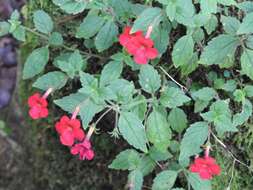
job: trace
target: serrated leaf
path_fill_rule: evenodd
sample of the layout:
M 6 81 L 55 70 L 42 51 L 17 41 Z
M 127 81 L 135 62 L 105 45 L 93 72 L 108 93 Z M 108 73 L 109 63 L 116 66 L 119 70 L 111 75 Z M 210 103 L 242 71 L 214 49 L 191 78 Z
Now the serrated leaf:
M 200 179 L 199 175 L 194 173 L 189 173 L 188 180 L 189 181 L 191 185 L 194 190 L 212 190 L 211 183 L 211 181 L 209 180 L 204 180 Z
M 130 173 L 128 176 L 128 184 L 129 190 L 140 190 L 142 189 L 143 179 L 143 175 L 140 170 L 136 169 L 138 170 L 135 170 L 131 172 Z
M 128 112 L 122 112 L 120 116 L 118 124 L 119 128 L 119 130 L 125 140 L 131 145 L 138 149 L 142 150 L 143 152 L 147 152 L 147 146 L 146 148 L 147 139 L 144 126 L 143 126 L 141 121 L 135 114 Z
M 146 96 L 140 95 L 138 95 L 138 96 L 134 98 L 132 102 L 133 102 L 134 106 L 131 106 L 131 104 L 129 105 L 125 105 L 127 106 L 131 107 L 128 109 L 132 110 L 130 111 L 136 114 L 141 120 L 144 120 L 146 111 L 147 111 L 147 101 L 145 97 Z M 136 106 L 135 104 L 136 102 Z
M 147 120 L 147 126 L 146 130 L 148 139 L 151 143 L 153 143 L 156 148 L 164 152 L 165 151 L 166 151 L 169 145 L 171 137 L 171 132 L 166 116 L 160 109 L 156 108 L 155 108 L 149 116 Z
M 116 61 L 112 61 L 110 62 L 106 65 L 104 67 L 101 73 L 100 82 L 100 86 L 104 86 L 109 84 L 111 82 L 119 78 L 121 74 L 123 69 L 123 65 L 122 62 Z
M 63 38 L 61 34 L 57 32 L 54 32 L 50 35 L 49 40 L 49 44 L 52 45 L 59 46 L 63 44 Z
M 217 17 L 213 15 L 211 15 L 207 22 L 204 26 L 204 27 L 209 35 L 214 31 L 215 31 L 216 27 L 217 27 L 218 23 Z M 213 0 L 209 0 L 211 1 Z
M 89 13 L 87 17 L 85 17 L 85 18 L 79 27 L 78 26 L 77 32 L 76 34 L 77 38 L 81 38 L 88 39 L 92 37 L 100 30 L 103 25 L 105 21 L 106 20 L 102 19 L 104 18 L 97 15 L 91 14 Z
M 182 24 L 188 26 L 194 27 L 195 25 L 193 20 L 194 20 L 193 18 L 195 14 L 195 8 L 192 2 L 192 0 L 177 0 L 176 3 L 176 12 L 175 19 L 177 22 Z
M 175 171 L 169 170 L 165 170 L 167 171 L 164 171 L 158 174 L 153 181 L 152 190 L 168 190 L 172 188 L 173 187 L 176 180 L 177 176 L 178 173 Z
M 253 12 L 253 2 L 247 1 L 243 1 L 245 2 L 241 2 L 237 4 L 237 6 L 238 8 L 243 10 L 245 13 L 249 13 Z
M 239 40 L 235 36 L 222 34 L 217 37 L 213 38 L 204 49 L 204 51 L 201 56 L 200 61 L 201 64 L 210 65 L 211 65 L 215 64 L 220 65 L 226 62 L 228 58 L 233 58 L 236 49 L 239 44 Z
M 206 140 L 208 136 L 208 124 L 205 122 L 197 122 L 193 124 L 192 124 L 186 131 L 183 137 L 180 147 L 179 163 L 183 166 L 187 166 L 189 163 L 189 157 L 199 153 L 203 150 L 200 147 L 203 145 Z
M 142 65 L 141 69 L 140 70 L 139 78 L 139 82 L 143 90 L 147 91 L 146 92 L 154 94 L 160 87 L 161 85 L 161 81 L 160 76 L 157 71 L 157 70 L 154 69 L 153 66 L 149 65 Z
M 33 17 L 33 21 L 35 25 L 35 28 L 40 32 L 47 34 L 51 33 L 53 29 L 53 22 L 51 18 L 46 12 L 42 10 L 37 10 L 39 11 L 35 11 Z
M 159 26 L 155 28 L 154 29 L 152 33 L 151 38 L 152 38 L 154 42 L 154 46 L 158 51 L 161 55 L 162 54 L 167 50 L 169 42 L 169 37 L 168 33 L 170 33 L 171 28 L 170 24 L 169 26 Z
M 242 74 L 246 74 L 252 81 L 253 79 L 253 50 L 248 49 L 246 48 L 243 53 L 241 57 L 241 68 Z
M 156 162 L 148 156 L 143 156 L 141 159 L 140 164 L 139 162 L 138 170 L 140 170 L 144 177 L 145 176 L 149 174 L 154 170 L 156 166 Z
M 141 161 L 141 160 L 140 156 L 138 152 L 132 149 L 128 149 L 119 153 L 113 161 L 109 166 L 110 169 L 123 170 L 132 170 L 136 169 L 139 165 Z
M 50 72 L 44 75 L 37 79 L 33 85 L 33 87 L 35 87 L 45 91 L 50 88 L 53 88 L 55 90 L 60 89 L 65 86 L 66 83 L 68 78 L 64 73 L 57 71 L 53 71 L 55 72 Z
M 243 20 L 243 21 L 240 26 L 237 32 L 238 35 L 244 34 L 248 34 L 253 33 L 253 13 L 248 13 L 250 14 L 246 14 L 246 15 Z
M 187 122 L 187 117 L 183 110 L 179 108 L 173 108 L 170 112 L 168 117 L 168 121 L 172 129 L 178 132 L 179 133 L 181 133 L 187 126 L 188 120 Z
M 173 49 L 172 56 L 173 63 L 176 68 L 187 64 L 193 55 L 194 42 L 191 35 L 187 35 L 182 37 L 176 42 L 176 43 Z
M 192 97 L 196 100 L 198 99 L 204 101 L 209 101 L 213 99 L 217 93 L 213 88 L 207 87 L 203 87 L 205 88 L 202 88 L 192 93 Z
M 253 97 L 253 86 L 251 85 L 246 85 L 243 90 L 244 90 L 245 93 L 247 97 L 251 97 L 249 98 Z
M 137 32 L 139 30 L 143 31 L 147 31 L 148 27 L 151 26 L 155 27 L 156 26 L 160 23 L 162 14 L 161 13 L 161 9 L 159 8 L 155 8 L 151 7 L 153 8 L 148 8 L 143 11 L 138 17 L 135 21 L 131 30 L 131 33 Z
M 160 161 L 164 161 L 168 159 L 173 157 L 173 156 L 168 150 L 164 151 L 164 150 L 162 151 L 155 147 L 155 146 L 151 146 L 153 147 L 150 147 L 149 151 L 149 155 L 152 159 L 153 160 L 158 162 Z
M 8 22 L 3 22 L 5 21 L 1 22 L 0 23 L 0 37 L 5 35 L 9 33 L 10 25 Z
M 68 0 L 53 0 L 53 3 L 59 6 L 61 6 L 59 7 L 68 13 L 71 14 L 77 14 L 83 12 L 86 7 L 87 7 L 88 1 L 84 1 Z
M 200 0 L 201 11 L 205 14 L 207 15 L 212 13 L 216 13 L 217 11 L 217 1 L 215 0 Z
M 222 24 L 224 29 L 226 33 L 231 34 L 236 34 L 236 33 L 238 30 L 240 26 L 240 21 L 235 18 L 236 17 L 222 16 L 221 19 Z
M 111 47 L 118 34 L 118 28 L 116 24 L 112 21 L 107 21 L 103 27 L 100 30 L 97 35 L 95 39 L 95 45 L 98 51 L 100 52 Z
M 187 96 L 185 95 L 183 91 L 178 88 L 174 87 L 167 87 L 161 95 L 160 101 L 163 106 L 171 108 L 175 108 L 181 106 L 185 103 L 190 101 L 191 99 Z
M 246 99 L 243 104 L 242 106 L 242 110 L 241 113 L 238 113 L 233 116 L 233 126 L 237 126 L 241 125 L 249 119 L 249 118 L 252 114 L 252 105 L 250 101 Z
M 23 73 L 23 79 L 28 79 L 33 77 L 43 71 L 49 59 L 49 51 L 47 47 L 43 47 L 41 48 L 35 49 L 28 57 L 25 63 Z

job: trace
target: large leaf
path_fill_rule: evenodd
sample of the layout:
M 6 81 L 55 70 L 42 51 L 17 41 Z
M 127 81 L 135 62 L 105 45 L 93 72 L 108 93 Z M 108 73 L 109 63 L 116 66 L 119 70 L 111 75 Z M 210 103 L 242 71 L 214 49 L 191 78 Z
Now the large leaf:
M 122 112 L 120 116 L 118 124 L 120 133 L 121 133 L 124 139 L 128 141 L 128 143 L 138 149 L 142 150 L 143 152 L 147 152 L 147 146 L 146 148 L 147 139 L 144 126 L 143 126 L 141 121 L 135 114 L 128 112 Z
M 118 34 L 118 28 L 116 24 L 112 21 L 107 21 L 103 27 L 100 30 L 97 35 L 95 39 L 95 45 L 98 50 L 99 51 L 101 52 L 102 51 L 109 48 L 114 42 Z
M 100 81 L 100 86 L 104 86 L 109 84 L 111 82 L 119 78 L 123 69 L 123 65 L 122 62 L 116 61 L 112 61 L 110 62 L 106 65 L 104 67 L 101 74 Z
M 88 3 L 88 1 L 84 1 L 68 0 L 53 0 L 53 3 L 59 6 L 61 6 L 59 7 L 68 13 L 71 14 L 77 14 L 81 12 L 83 12 L 86 7 Z
M 166 89 L 165 87 L 163 94 L 162 92 L 160 100 L 162 105 L 171 108 L 175 108 L 181 106 L 185 103 L 190 101 L 191 99 L 187 96 L 185 95 L 183 91 L 178 88 L 174 87 L 167 87 Z
M 253 13 L 248 13 L 250 14 L 246 14 L 245 19 L 244 17 L 243 21 L 240 26 L 237 32 L 237 34 L 248 34 L 253 33 Z
M 141 13 L 135 21 L 132 28 L 131 32 L 133 33 L 139 30 L 145 31 L 147 30 L 149 26 L 153 26 L 153 27 L 159 24 L 160 23 L 162 14 L 161 13 L 161 9 L 159 8 L 147 8 Z
M 149 116 L 147 120 L 147 130 L 146 128 L 148 140 L 153 143 L 156 148 L 162 151 L 166 151 L 169 145 L 171 137 L 171 131 L 169 125 L 167 121 L 166 114 L 165 114 L 157 108 L 155 108 Z
M 252 81 L 253 79 L 253 50 L 248 49 L 244 49 L 244 51 L 241 57 L 241 69 L 242 73 L 247 75 Z
M 130 173 L 128 176 L 128 184 L 129 190 L 140 190 L 142 189 L 143 179 L 143 175 L 140 170 L 136 169 L 138 170 L 135 170 L 131 172 Z
M 36 49 L 30 54 L 25 63 L 23 73 L 23 79 L 26 79 L 31 78 L 43 71 L 49 59 L 49 51 L 47 47 L 41 47 L 43 48 Z
M 141 161 L 141 159 L 139 153 L 137 151 L 130 149 L 128 149 L 123 151 L 119 154 L 118 154 L 111 164 L 110 163 L 109 168 L 119 170 L 132 170 L 136 169 L 139 165 Z
M 35 25 L 35 28 L 39 31 L 43 33 L 48 34 L 52 32 L 53 28 L 53 22 L 51 18 L 46 12 L 42 10 L 37 10 L 39 11 L 35 11 L 34 14 L 33 21 Z
M 181 37 L 176 43 L 173 49 L 172 56 L 173 64 L 177 67 L 187 64 L 193 55 L 193 53 L 194 43 L 191 35 L 188 35 Z
M 161 85 L 161 81 L 160 76 L 157 71 L 157 70 L 154 69 L 153 66 L 149 65 L 143 65 L 140 70 L 139 78 L 139 82 L 143 90 L 147 91 L 146 92 L 154 94 L 160 87 Z
M 64 73 L 57 71 L 53 71 L 55 72 L 50 72 L 44 75 L 37 79 L 33 85 L 33 87 L 35 87 L 44 90 L 44 91 L 50 88 L 51 88 L 55 89 L 53 90 L 60 89 L 65 86 L 66 83 L 68 78 Z
M 168 190 L 172 188 L 173 187 L 176 180 L 177 176 L 178 173 L 175 171 L 169 170 L 165 170 L 167 171 L 164 171 L 158 174 L 153 181 L 152 190 Z
M 234 58 L 234 54 L 236 49 L 239 44 L 239 39 L 235 37 L 236 36 L 222 34 L 217 37 L 213 38 L 204 49 L 204 51 L 201 56 L 200 61 L 201 64 L 211 65 L 215 64 L 219 65 L 224 64 L 227 60 L 228 59 L 232 59 Z
M 211 185 L 211 181 L 209 180 L 204 180 L 200 179 L 199 175 L 194 173 L 189 173 L 188 180 L 189 181 L 191 185 L 194 190 L 210 190 L 212 189 Z
M 178 132 L 179 133 L 181 133 L 187 126 L 187 117 L 183 110 L 179 108 L 175 108 L 171 110 L 168 117 L 168 121 L 172 129 Z
M 180 147 L 180 152 L 179 159 L 180 165 L 185 166 L 187 166 L 189 163 L 189 157 L 199 153 L 203 150 L 200 147 L 203 145 L 206 140 L 208 136 L 208 124 L 205 122 L 196 122 L 189 127 L 183 137 Z

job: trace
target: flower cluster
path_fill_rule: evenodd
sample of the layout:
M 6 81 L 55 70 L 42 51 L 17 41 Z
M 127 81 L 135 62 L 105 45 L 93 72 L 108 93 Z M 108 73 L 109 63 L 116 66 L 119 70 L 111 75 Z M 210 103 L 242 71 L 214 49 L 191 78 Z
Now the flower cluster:
M 154 44 L 153 40 L 149 37 L 151 33 L 152 29 L 152 27 L 150 27 L 148 31 L 146 36 L 145 37 L 142 31 L 138 31 L 134 33 L 131 34 L 131 27 L 127 26 L 128 27 L 125 27 L 123 32 L 119 37 L 119 41 L 122 46 L 125 47 L 128 53 L 134 56 L 134 61 L 138 64 L 147 64 L 150 58 L 151 59 L 155 59 L 158 55 L 159 54 L 157 49 L 155 47 L 154 49 Z
M 95 155 L 90 142 L 90 138 L 94 130 L 94 127 L 91 127 L 89 131 L 87 137 L 81 127 L 81 123 L 76 117 L 79 111 L 79 107 L 77 107 L 71 118 L 65 115 L 61 117 L 61 119 L 55 124 L 55 128 L 60 137 L 60 140 L 63 145 L 70 147 L 72 156 L 73 155 L 78 155 L 79 153 L 79 159 L 82 160 L 91 160 L 93 159 Z M 35 95 L 30 96 L 28 100 L 28 104 L 30 109 L 29 114 L 32 119 L 36 119 L 45 118 L 47 117 L 49 112 L 47 106 L 48 108 L 48 103 L 46 99 L 52 91 L 52 89 L 48 89 L 44 95 L 42 96 L 38 93 L 33 94 Z
M 217 164 L 215 159 L 209 156 L 210 145 L 209 147 L 208 145 L 205 151 L 205 155 L 203 158 L 199 157 L 196 157 L 193 164 L 190 165 L 190 171 L 194 173 L 198 173 L 201 179 L 208 180 L 213 178 L 213 176 L 218 175 L 221 173 L 221 169 L 219 165 Z

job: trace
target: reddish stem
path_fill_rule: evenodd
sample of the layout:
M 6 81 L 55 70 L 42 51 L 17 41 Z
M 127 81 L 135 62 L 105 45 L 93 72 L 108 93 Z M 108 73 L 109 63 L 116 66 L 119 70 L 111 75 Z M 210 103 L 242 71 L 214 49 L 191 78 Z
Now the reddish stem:
M 145 38 L 150 38 L 153 28 L 153 26 L 151 24 L 148 28 Z
M 42 97 L 43 99 L 47 99 L 48 96 L 52 93 L 53 89 L 54 88 L 49 88 L 44 94 Z
M 77 116 L 80 111 L 80 107 L 78 105 L 75 109 L 75 110 L 72 115 L 71 119 L 74 120 L 72 119 L 76 119 Z

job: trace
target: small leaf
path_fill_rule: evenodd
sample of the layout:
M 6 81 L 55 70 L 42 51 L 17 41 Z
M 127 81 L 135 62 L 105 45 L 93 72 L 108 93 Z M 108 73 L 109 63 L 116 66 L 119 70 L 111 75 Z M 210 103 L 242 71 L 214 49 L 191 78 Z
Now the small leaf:
M 68 0 L 53 0 L 53 3 L 59 6 L 61 6 L 59 7 L 68 13 L 71 14 L 77 14 L 83 12 L 86 7 L 87 7 L 88 3 L 88 1 L 84 1 Z
M 49 51 L 47 47 L 43 47 L 41 48 L 35 49 L 28 57 L 25 63 L 23 73 L 23 79 L 28 79 L 33 77 L 43 71 L 49 59 Z
M 172 129 L 178 132 L 179 133 L 181 133 L 187 126 L 187 117 L 183 110 L 179 108 L 173 108 L 170 112 L 168 117 L 168 121 Z
M 223 27 L 226 33 L 231 34 L 236 34 L 236 33 L 238 30 L 240 25 L 240 21 L 235 18 L 236 17 L 222 16 L 221 19 L 221 21 L 223 25 Z
M 0 22 L 0 37 L 5 35 L 9 33 L 10 25 L 8 22 Z
M 215 0 L 200 0 L 201 11 L 205 14 L 207 14 L 207 15 L 212 13 L 216 13 L 217 11 L 217 1 Z
M 145 176 L 151 173 L 156 167 L 156 162 L 149 156 L 143 156 L 141 159 L 140 164 L 139 162 L 138 170 L 140 170 L 143 175 L 144 176 Z
M 161 95 L 160 101 L 163 106 L 171 108 L 175 108 L 181 106 L 185 103 L 190 101 L 191 99 L 187 96 L 185 95 L 183 91 L 178 88 L 174 87 L 167 87 Z
M 59 46 L 63 44 L 63 38 L 61 34 L 57 32 L 53 32 L 50 36 L 49 40 L 49 44 L 52 45 Z
M 253 13 L 248 13 L 250 14 L 246 14 L 246 15 L 243 20 L 243 21 L 240 26 L 237 32 L 238 35 L 244 34 L 248 34 L 253 33 Z
M 187 64 L 193 55 L 193 53 L 194 43 L 191 35 L 188 35 L 181 37 L 176 43 L 173 49 L 172 56 L 173 64 L 174 64 L 176 68 L 181 66 Z
M 161 81 L 160 76 L 157 71 L 157 70 L 154 69 L 153 66 L 149 65 L 143 65 L 140 70 L 139 78 L 139 82 L 143 90 L 147 91 L 146 92 L 154 94 L 160 87 L 161 85 Z
M 237 126 L 241 125 L 249 119 L 252 114 L 252 105 L 250 101 L 246 99 L 244 103 L 243 102 L 242 111 L 243 112 L 235 114 L 233 117 L 233 126 Z
M 152 190 L 168 190 L 172 188 L 173 187 L 177 177 L 177 172 L 175 171 L 169 170 L 165 170 L 167 171 L 164 171 L 158 174 L 153 181 Z
M 188 180 L 189 181 L 191 185 L 194 190 L 210 190 L 212 189 L 211 185 L 211 181 L 209 180 L 204 180 L 200 179 L 199 175 L 194 173 L 189 173 Z
M 143 152 L 147 152 L 147 146 L 146 148 L 147 139 L 144 126 L 143 127 L 142 123 L 136 115 L 132 113 L 128 112 L 122 112 L 120 116 L 118 126 L 119 126 L 119 130 L 125 140 L 127 140 L 129 144 L 133 146 L 138 149 L 142 150 Z
M 147 8 L 141 13 L 135 21 L 131 30 L 131 33 L 137 32 L 139 30 L 143 31 L 147 31 L 148 27 L 151 26 L 155 27 L 156 26 L 160 23 L 162 14 L 161 13 L 161 9 L 159 8 Z
M 197 122 L 193 124 L 186 130 L 186 132 L 182 140 L 180 147 L 179 163 L 183 166 L 187 166 L 189 163 L 189 157 L 194 155 L 197 154 L 203 150 L 199 147 L 202 145 L 203 145 L 206 140 L 208 136 L 208 124 L 205 122 Z
M 244 90 L 245 93 L 247 97 L 251 97 L 249 98 L 253 97 L 253 86 L 251 85 L 246 85 L 243 90 Z
M 118 34 L 118 28 L 116 24 L 112 21 L 107 21 L 103 27 L 100 30 L 95 39 L 95 45 L 98 51 L 101 52 L 104 50 L 109 49 L 107 48 L 111 47 L 114 42 L 114 41 Z
M 55 72 L 50 72 L 44 75 L 37 79 L 33 85 L 33 87 L 35 87 L 45 91 L 50 88 L 51 88 L 55 89 L 53 90 L 60 89 L 65 86 L 66 83 L 68 78 L 64 73 L 57 71 L 53 71 Z
M 142 189 L 143 179 L 143 175 L 140 170 L 136 169 L 138 170 L 135 170 L 131 172 L 130 173 L 128 176 L 128 184 L 129 190 L 140 190 Z
M 112 61 L 110 62 L 106 65 L 104 67 L 101 74 L 100 81 L 100 86 L 104 86 L 107 85 L 111 82 L 119 78 L 121 74 L 123 69 L 123 65 L 122 62 L 116 61 Z
M 241 57 L 241 68 L 242 74 L 246 74 L 252 81 L 253 79 L 253 50 L 248 49 L 246 48 L 243 53 Z
M 123 170 L 135 170 L 139 165 L 141 161 L 141 160 L 140 156 L 138 152 L 132 149 L 128 149 L 121 152 L 120 152 L 109 166 L 110 169 Z
M 209 101 L 213 99 L 217 93 L 216 92 L 213 88 L 207 87 L 206 87 L 199 89 L 199 90 L 192 93 L 192 97 L 196 100 L 198 99 L 204 101 Z
M 37 10 L 39 11 L 35 11 L 34 14 L 33 21 L 35 25 L 35 28 L 39 31 L 43 33 L 48 34 L 52 32 L 53 28 L 53 22 L 51 18 L 46 12 L 42 10 Z

